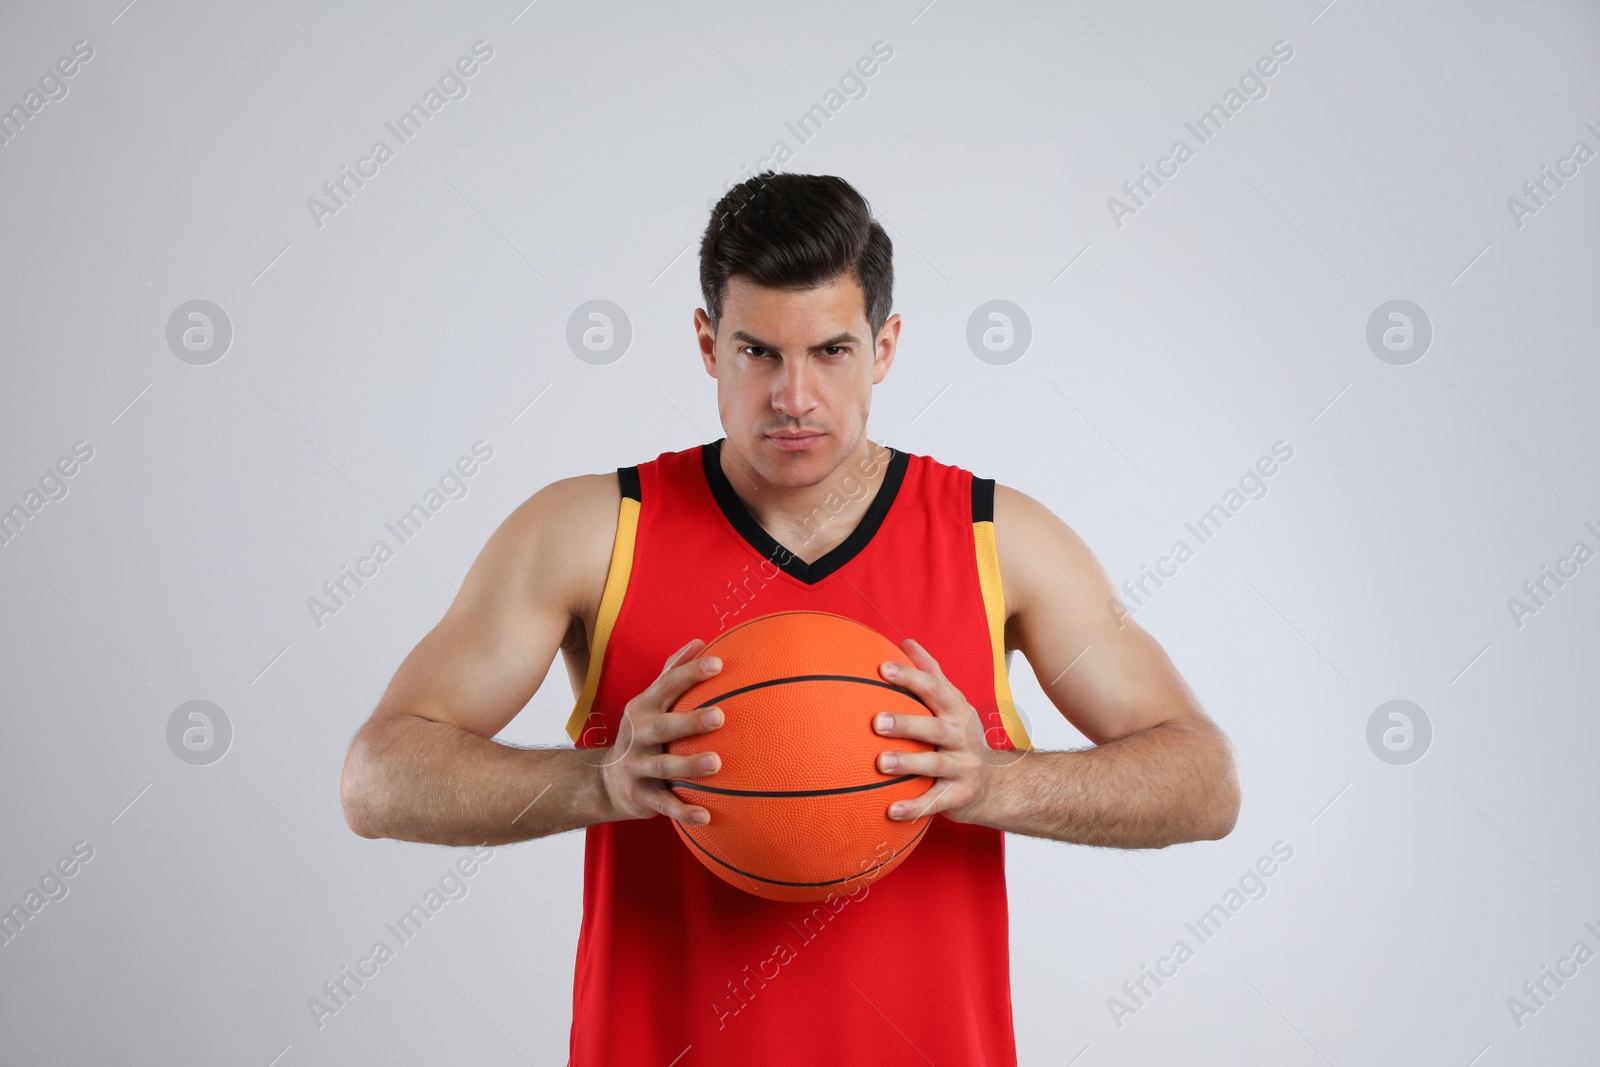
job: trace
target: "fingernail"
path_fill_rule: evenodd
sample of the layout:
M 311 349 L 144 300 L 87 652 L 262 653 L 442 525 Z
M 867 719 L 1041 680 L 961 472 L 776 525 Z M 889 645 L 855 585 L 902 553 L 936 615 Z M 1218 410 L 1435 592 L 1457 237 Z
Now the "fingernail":
M 874 724 L 875 728 L 881 731 L 886 731 L 892 728 L 893 724 L 893 716 L 887 713 L 880 713 L 875 718 Z
M 716 726 L 721 724 L 723 717 L 721 710 L 717 708 L 713 708 L 706 711 L 702 716 L 702 721 L 704 725 L 711 726 Z
M 715 757 L 708 754 L 700 757 L 697 761 L 696 766 L 698 770 L 710 772 L 715 766 Z
M 691 812 L 690 819 L 694 823 L 703 825 L 709 822 L 709 813 L 702 811 Z
M 905 813 L 905 809 L 903 805 L 898 803 L 893 805 L 889 809 L 889 817 L 896 818 L 902 817 Z
M 712 657 L 704 657 L 701 661 L 705 670 L 712 671 L 719 669 L 723 665 L 720 657 L 710 656 Z
M 894 753 L 885 753 L 882 758 L 882 765 L 886 771 L 891 771 L 897 768 L 899 761 L 898 755 Z
M 891 662 L 883 665 L 882 670 L 887 677 L 894 677 L 899 675 L 900 669 L 896 663 Z

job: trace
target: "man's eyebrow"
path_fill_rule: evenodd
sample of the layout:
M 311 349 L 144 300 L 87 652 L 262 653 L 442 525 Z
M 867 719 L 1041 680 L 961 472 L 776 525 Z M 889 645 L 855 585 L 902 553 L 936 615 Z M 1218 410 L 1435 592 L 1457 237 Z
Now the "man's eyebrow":
M 859 345 L 861 340 L 851 332 L 842 332 L 811 347 L 820 348 L 841 345 L 848 343 Z M 759 347 L 770 348 L 781 351 L 778 346 L 766 342 L 743 330 L 735 330 L 730 335 L 732 339 Z

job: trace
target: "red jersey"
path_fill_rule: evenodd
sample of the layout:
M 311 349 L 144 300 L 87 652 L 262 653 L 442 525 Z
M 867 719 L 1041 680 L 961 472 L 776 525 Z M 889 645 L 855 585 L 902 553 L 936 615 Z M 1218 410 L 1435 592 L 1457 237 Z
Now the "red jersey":
M 575 972 L 569 1067 L 711 1067 L 715 1065 L 924 1067 L 929 1061 L 998 1067 L 1016 1065 L 1009 981 L 1009 934 L 1002 831 L 933 815 L 913 853 L 883 879 L 818 903 L 776 902 L 744 892 L 713 874 L 691 853 L 664 816 L 587 827 L 582 918 Z M 992 518 L 994 482 L 923 456 L 889 449 L 883 481 L 860 523 L 839 545 L 809 565 L 773 539 L 748 512 L 721 469 L 718 440 L 618 470 L 623 497 L 586 680 L 566 729 L 579 748 L 612 745 L 624 706 L 653 682 L 669 655 L 696 636 L 709 641 L 731 625 L 779 610 L 818 610 L 850 617 L 881 632 L 897 646 L 908 635 L 923 645 L 982 717 L 993 749 L 1032 747 L 1011 701 L 1003 639 L 1004 611 Z M 820 505 L 806 528 L 819 531 L 850 503 L 840 494 Z M 877 468 L 855 471 L 844 491 L 859 502 Z

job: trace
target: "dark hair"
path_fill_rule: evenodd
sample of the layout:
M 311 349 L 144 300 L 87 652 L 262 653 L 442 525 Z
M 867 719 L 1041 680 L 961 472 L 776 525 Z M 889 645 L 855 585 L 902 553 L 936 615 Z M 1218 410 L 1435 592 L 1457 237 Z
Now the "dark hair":
M 874 338 L 889 316 L 893 288 L 892 243 L 883 228 L 872 218 L 867 203 L 849 183 L 835 176 L 778 173 L 768 170 L 731 188 L 716 205 L 703 236 L 700 251 L 700 283 L 708 317 L 716 331 L 729 279 L 736 274 L 760 286 L 798 291 L 826 284 L 844 275 L 852 275 L 862 289 L 866 316 Z

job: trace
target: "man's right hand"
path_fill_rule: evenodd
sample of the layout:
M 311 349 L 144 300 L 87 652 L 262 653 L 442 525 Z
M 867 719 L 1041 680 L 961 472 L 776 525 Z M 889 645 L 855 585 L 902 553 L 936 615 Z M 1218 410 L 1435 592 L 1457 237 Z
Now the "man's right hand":
M 721 708 L 708 708 L 692 713 L 674 713 L 670 709 L 689 688 L 721 671 L 721 660 L 716 657 L 695 658 L 706 643 L 697 637 L 668 659 L 656 681 L 626 705 L 616 744 L 600 771 L 608 802 L 622 818 L 639 819 L 661 814 L 685 823 L 701 826 L 711 820 L 707 809 L 681 803 L 666 784 L 667 780 L 700 777 L 715 773 L 720 767 L 720 756 L 713 752 L 677 756 L 666 753 L 665 744 L 681 738 L 706 733 L 719 727 L 724 720 Z

